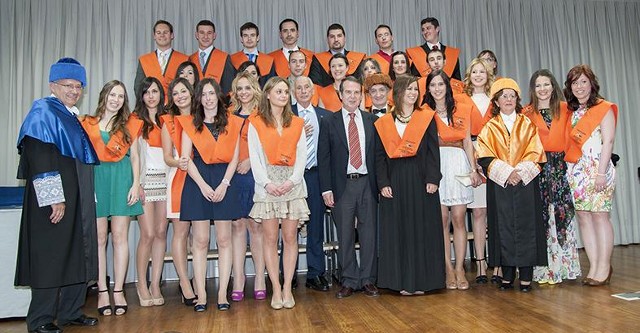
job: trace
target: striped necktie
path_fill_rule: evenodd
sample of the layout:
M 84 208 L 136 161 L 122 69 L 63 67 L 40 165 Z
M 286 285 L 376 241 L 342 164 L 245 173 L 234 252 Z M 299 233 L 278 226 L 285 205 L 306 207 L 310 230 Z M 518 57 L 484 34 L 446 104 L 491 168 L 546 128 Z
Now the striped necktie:
M 309 169 L 317 165 L 317 156 L 314 141 L 314 135 L 313 131 L 316 128 L 313 128 L 312 132 L 308 135 L 306 135 L 307 157 L 306 169 Z M 304 121 L 305 126 L 309 124 L 313 124 L 311 118 L 313 115 L 309 110 L 305 109 L 300 111 L 301 114 Z
M 348 135 L 349 155 L 350 163 L 354 168 L 358 169 L 362 164 L 361 148 L 360 144 L 358 131 L 355 120 L 355 112 L 349 112 L 350 119 L 348 125 Z

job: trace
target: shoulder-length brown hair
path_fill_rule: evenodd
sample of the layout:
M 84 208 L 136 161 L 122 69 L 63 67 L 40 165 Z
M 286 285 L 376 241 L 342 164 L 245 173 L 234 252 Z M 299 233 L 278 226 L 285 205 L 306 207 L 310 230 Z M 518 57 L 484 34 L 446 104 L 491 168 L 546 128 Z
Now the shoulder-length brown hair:
M 272 108 L 271 103 L 268 97 L 271 91 L 274 87 L 280 83 L 284 83 L 287 87 L 290 94 L 290 89 L 288 81 L 277 76 L 272 77 L 266 82 L 260 102 L 257 113 L 260 118 L 264 121 L 267 126 L 272 127 L 276 127 L 276 121 L 273 115 L 271 110 Z M 286 103 L 283 110 L 282 115 L 282 126 L 286 127 L 290 126 L 292 119 L 294 115 L 290 103 Z
M 395 81 L 393 85 L 392 95 L 394 102 L 395 106 L 391 112 L 395 118 L 399 115 L 402 115 L 403 111 L 403 101 L 406 91 L 411 84 L 418 81 L 418 78 L 412 75 L 406 74 L 402 74 L 397 76 Z M 420 104 L 419 97 L 415 102 L 413 106 L 414 110 L 419 108 Z M 420 93 L 418 90 L 418 97 Z
M 121 81 L 113 80 L 106 83 L 103 87 L 99 95 L 98 105 L 95 112 L 95 115 L 98 121 L 103 117 L 106 111 L 106 103 L 111 90 L 117 86 L 121 86 L 124 91 L 124 101 L 122 107 L 118 110 L 116 114 L 112 119 L 111 124 L 111 128 L 109 132 L 110 135 L 114 135 L 121 131 L 124 135 L 124 139 L 127 144 L 131 143 L 132 139 L 130 134 L 126 126 L 128 120 L 131 113 L 128 104 L 128 96 L 126 86 Z
M 215 130 L 216 130 L 220 133 L 226 133 L 226 127 L 228 123 L 228 112 L 227 112 L 220 86 L 213 78 L 206 78 L 199 81 L 196 87 L 194 99 L 194 107 L 192 108 L 193 124 L 198 132 L 202 132 L 205 115 L 204 107 L 202 104 L 202 97 L 203 91 L 206 85 L 211 85 L 213 88 L 217 98 L 217 111 L 215 116 L 213 125 Z
M 539 113 L 539 101 L 535 92 L 536 84 L 536 80 L 540 77 L 546 77 L 550 80 L 552 87 L 552 93 L 550 99 L 550 112 L 553 119 L 558 119 L 560 115 L 560 102 L 564 100 L 561 88 L 560 87 L 552 73 L 547 69 L 542 69 L 533 73 L 529 83 L 529 90 L 530 102 L 535 110 Z
M 574 111 L 578 109 L 581 103 L 578 100 L 573 94 L 571 87 L 572 83 L 576 81 L 580 76 L 584 74 L 590 82 L 591 86 L 591 92 L 586 104 L 587 109 L 599 103 L 602 98 L 599 94 L 600 87 L 597 78 L 591 68 L 585 64 L 575 66 L 568 72 L 563 91 L 568 105 L 569 110 Z

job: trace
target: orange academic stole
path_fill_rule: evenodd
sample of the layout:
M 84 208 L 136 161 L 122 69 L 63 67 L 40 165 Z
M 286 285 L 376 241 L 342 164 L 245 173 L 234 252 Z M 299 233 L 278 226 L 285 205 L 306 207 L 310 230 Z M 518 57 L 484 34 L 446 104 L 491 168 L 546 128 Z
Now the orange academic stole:
M 81 124 L 87 133 L 98 156 L 101 162 L 119 162 L 127 153 L 132 143 L 139 135 L 143 124 L 142 120 L 137 119 L 137 117 L 129 117 L 126 126 L 131 139 L 130 143 L 125 142 L 124 134 L 120 131 L 111 136 L 107 144 L 104 143 L 101 136 L 99 125 L 99 120 L 95 117 L 91 116 L 87 116 L 82 119 Z
M 213 78 L 219 85 L 222 76 L 226 60 L 228 54 L 218 49 L 213 49 L 205 65 L 206 70 L 203 71 L 203 68 L 201 68 L 199 58 L 199 51 L 192 54 L 189 58 L 190 61 L 196 65 L 201 77 L 204 78 Z
M 418 46 L 407 49 L 406 52 L 415 66 L 419 73 L 421 77 L 426 77 L 431 71 L 430 67 L 427 60 L 427 53 L 422 46 Z M 460 50 L 456 48 L 450 46 L 446 46 L 444 53 L 446 59 L 443 71 L 451 78 L 460 53 Z
M 346 55 L 349 62 L 348 67 L 347 75 L 351 75 L 355 73 L 360 63 L 364 58 L 366 54 L 354 51 L 348 51 Z M 327 73 L 330 73 L 330 69 L 329 62 L 332 56 L 332 52 L 326 51 L 325 52 L 317 53 L 315 55 L 319 62 Z
M 396 127 L 393 115 L 389 113 L 378 119 L 374 124 L 389 158 L 394 158 L 411 157 L 416 155 L 421 141 L 435 113 L 428 109 L 424 108 L 414 111 L 414 112 L 405 130 L 402 138 L 400 137 Z
M 259 52 L 255 62 L 260 72 L 261 76 L 265 76 L 270 73 L 274 63 L 272 57 L 265 53 Z M 242 50 L 231 55 L 231 61 L 236 70 L 245 62 L 250 60 L 247 56 Z
M 187 174 L 187 172 L 178 168 L 177 167 L 176 173 L 170 186 L 171 188 L 171 196 L 172 202 L 170 203 L 171 207 L 171 212 L 176 213 L 180 211 L 181 196 Z M 168 127 L 167 128 L 174 146 L 179 156 L 181 155 L 182 133 L 182 128 L 179 122 L 175 120 L 174 116 L 169 114 L 161 115 L 161 122 Z
M 323 107 L 328 110 L 333 112 L 337 112 L 341 110 L 343 104 L 338 94 L 334 88 L 332 83 L 325 87 L 315 86 L 316 90 L 319 100 L 323 102 Z
M 193 116 L 187 115 L 177 116 L 175 119 L 179 122 L 182 127 L 184 132 L 189 136 L 202 158 L 205 164 L 228 163 L 232 160 L 242 124 L 242 119 L 234 115 L 228 115 L 228 123 L 226 127 L 226 133 L 220 133 L 217 140 L 203 123 L 201 131 L 197 131 L 193 123 Z
M 272 127 L 268 127 L 258 114 L 252 114 L 249 118 L 249 120 L 256 130 L 268 161 L 270 165 L 293 166 L 295 162 L 297 145 L 304 127 L 304 121 L 300 117 L 293 116 L 290 126 L 282 129 L 281 136 L 276 129 Z
M 451 127 L 447 124 L 438 116 L 435 117 L 438 130 L 438 134 L 442 141 L 449 142 L 453 142 L 463 140 L 470 125 L 470 119 L 471 107 L 466 104 L 457 104 L 452 117 L 453 123 Z
M 179 52 L 172 50 L 164 72 L 163 73 L 159 63 L 156 51 L 151 52 L 143 55 L 139 58 L 140 63 L 144 72 L 146 77 L 155 77 L 161 82 L 165 93 L 165 102 L 167 101 L 168 95 L 168 87 L 170 83 L 175 77 L 177 69 L 181 63 L 189 59 L 187 56 Z
M 561 102 L 560 109 L 560 117 L 557 119 L 552 119 L 551 126 L 547 128 L 547 124 L 541 114 L 535 110 L 531 104 L 528 105 L 523 108 L 522 113 L 528 117 L 534 124 L 538 128 L 538 132 L 545 151 L 552 152 L 559 152 L 563 151 L 566 144 L 565 130 L 567 121 L 569 117 L 569 113 L 565 102 Z
M 577 123 L 574 128 L 572 125 L 572 121 L 568 119 L 566 126 L 566 130 L 568 141 L 565 153 L 565 161 L 569 162 L 576 163 L 582 155 L 582 146 L 591 135 L 592 132 L 597 128 L 604 117 L 609 110 L 613 110 L 614 117 L 617 123 L 618 108 L 617 105 L 602 99 L 598 104 L 589 108 L 581 119 Z
M 288 78 L 290 74 L 289 63 L 281 48 L 268 54 L 273 58 L 277 76 L 284 78 Z M 313 55 L 314 55 L 313 51 L 302 48 L 298 49 L 305 55 L 306 59 L 306 67 L 303 73 L 304 76 L 308 76 Z

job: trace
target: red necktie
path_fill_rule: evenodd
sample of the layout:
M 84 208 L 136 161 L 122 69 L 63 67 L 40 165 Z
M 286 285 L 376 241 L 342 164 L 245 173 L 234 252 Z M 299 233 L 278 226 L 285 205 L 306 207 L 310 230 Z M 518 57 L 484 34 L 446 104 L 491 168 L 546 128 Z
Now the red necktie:
M 358 169 L 362 165 L 362 161 L 361 150 L 358 131 L 354 118 L 356 113 L 350 111 L 348 114 L 350 118 L 348 126 L 348 141 L 349 147 L 350 163 L 354 168 Z

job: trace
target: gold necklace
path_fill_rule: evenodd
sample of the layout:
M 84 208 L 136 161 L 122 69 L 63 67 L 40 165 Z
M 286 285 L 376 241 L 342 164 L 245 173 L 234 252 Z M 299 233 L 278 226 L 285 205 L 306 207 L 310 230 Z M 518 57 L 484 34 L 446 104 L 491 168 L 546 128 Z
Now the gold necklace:
M 413 112 L 412 113 L 407 116 L 406 116 L 399 114 L 396 117 L 398 120 L 399 121 L 404 124 L 407 124 L 411 119 Z

